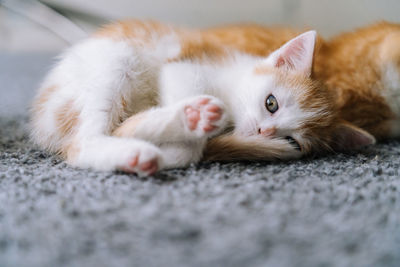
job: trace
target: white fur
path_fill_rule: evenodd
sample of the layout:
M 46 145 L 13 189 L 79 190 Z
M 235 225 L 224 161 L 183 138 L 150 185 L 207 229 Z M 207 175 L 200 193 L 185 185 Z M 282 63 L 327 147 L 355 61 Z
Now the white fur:
M 59 64 L 52 70 L 44 82 L 41 91 L 52 86 L 58 87 L 45 104 L 43 114 L 33 113 L 33 139 L 42 146 L 54 151 L 59 151 L 73 145 L 76 155 L 67 158 L 72 165 L 103 170 L 127 169 L 137 173 L 147 175 L 138 166 L 148 161 L 156 161 L 159 168 L 182 166 L 199 161 L 208 138 L 221 132 L 230 121 L 236 126 L 236 134 L 245 136 L 257 134 L 257 129 L 264 127 L 277 127 L 279 136 L 293 135 L 301 120 L 312 115 L 302 111 L 297 102 L 297 98 L 286 88 L 275 87 L 274 77 L 254 75 L 254 68 L 266 59 L 239 54 L 234 54 L 223 63 L 211 63 L 181 62 L 165 64 L 166 60 L 179 54 L 180 48 L 179 39 L 173 34 L 161 36 L 153 36 L 151 44 L 144 45 L 102 38 L 91 38 L 73 47 L 64 53 Z M 212 104 L 220 107 L 223 113 L 221 118 L 213 124 L 218 128 L 207 134 L 203 129 L 207 111 L 201 109 L 201 119 L 198 127 L 195 131 L 188 130 L 183 109 L 204 97 L 209 99 Z M 73 134 L 64 137 L 59 134 L 55 115 L 61 106 L 73 100 L 72 109 L 79 111 L 79 123 Z M 145 119 L 138 126 L 132 138 L 110 137 L 111 132 L 117 127 L 121 116 L 125 117 L 150 108 Z M 265 98 L 270 94 L 274 94 L 279 102 L 280 110 L 272 115 L 265 108 Z M 121 96 L 128 101 L 129 114 L 122 114 Z M 308 63 L 310 54 L 305 52 L 307 63 L 298 65 L 304 70 Z M 139 162 L 137 167 L 129 165 L 136 156 Z M 311 46 L 309 35 L 305 39 L 305 46 Z M 154 106 L 158 95 L 161 104 L 157 107 Z M 300 62 L 302 58 L 297 57 L 296 62 Z

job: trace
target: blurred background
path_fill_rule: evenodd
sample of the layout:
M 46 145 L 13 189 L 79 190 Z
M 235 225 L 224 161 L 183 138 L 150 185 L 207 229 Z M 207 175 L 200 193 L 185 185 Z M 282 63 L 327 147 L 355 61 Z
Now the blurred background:
M 153 0 L 149 1 L 119 0 L 96 0 L 92 1 L 74 0 L 0 0 L 0 51 L 59 51 L 70 43 L 82 38 L 102 24 L 118 19 L 131 17 L 136 18 L 149 18 L 181 25 L 200 27 L 242 22 L 254 22 L 269 25 L 287 25 L 297 27 L 311 27 L 316 29 L 324 36 L 328 37 L 339 32 L 351 29 L 380 20 L 400 22 L 400 0 L 252 0 L 204 0 L 200 1 L 180 0 Z

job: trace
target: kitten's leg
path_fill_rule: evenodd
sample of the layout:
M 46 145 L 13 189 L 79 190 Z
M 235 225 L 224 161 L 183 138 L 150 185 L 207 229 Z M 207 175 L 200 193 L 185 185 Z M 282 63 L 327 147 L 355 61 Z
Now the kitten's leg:
M 100 135 L 88 137 L 83 140 L 76 141 L 67 147 L 66 154 L 67 162 L 74 166 L 85 168 L 92 168 L 98 170 L 103 170 L 107 171 L 114 170 L 120 170 L 131 173 L 136 173 L 140 175 L 150 175 L 164 167 L 162 159 L 162 153 L 159 148 L 147 142 L 141 140 L 103 136 Z
M 163 167 L 161 152 L 159 148 L 148 142 L 132 138 L 117 138 L 110 135 L 124 113 L 123 99 L 130 99 L 129 105 L 135 106 L 142 103 L 137 93 L 153 89 L 142 86 L 149 86 L 147 81 L 158 68 L 149 64 L 142 58 L 139 52 L 132 48 L 129 44 L 102 39 L 89 39 L 68 51 L 55 69 L 50 73 L 37 97 L 33 107 L 32 122 L 32 137 L 37 143 L 51 151 L 60 153 L 74 166 L 104 170 L 114 170 L 118 169 L 141 174 L 150 174 Z
M 201 159 L 203 150 L 208 138 L 217 134 L 225 128 L 228 119 L 225 110 L 224 104 L 218 99 L 211 96 L 203 95 L 185 99 L 173 105 L 156 108 L 134 115 L 126 120 L 123 124 L 114 131 L 114 135 L 121 137 L 134 137 L 149 141 L 157 145 L 161 148 L 164 165 L 166 168 L 181 167 L 186 166 L 191 163 L 196 163 Z
M 203 95 L 185 99 L 175 104 L 164 107 L 155 108 L 132 116 L 125 121 L 114 131 L 114 135 L 121 137 L 134 137 L 146 140 L 156 144 L 162 144 L 168 142 L 186 142 L 204 140 L 221 132 L 226 127 L 228 118 L 225 112 L 225 106 L 220 100 L 212 96 Z
M 204 148 L 207 141 L 202 140 L 202 141 L 182 143 L 170 143 L 164 144 L 160 146 L 162 153 L 164 168 L 168 168 L 185 167 L 192 163 L 198 163 L 202 157 Z

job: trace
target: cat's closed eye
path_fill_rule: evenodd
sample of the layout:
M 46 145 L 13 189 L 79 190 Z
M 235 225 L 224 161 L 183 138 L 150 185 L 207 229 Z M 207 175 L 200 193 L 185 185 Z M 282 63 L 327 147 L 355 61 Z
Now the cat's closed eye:
M 276 112 L 279 108 L 278 102 L 274 95 L 270 94 L 266 99 L 265 104 L 266 109 L 272 114 Z
M 285 138 L 289 143 L 290 144 L 297 150 L 301 151 L 301 147 L 299 143 L 292 137 L 290 136 L 286 136 Z

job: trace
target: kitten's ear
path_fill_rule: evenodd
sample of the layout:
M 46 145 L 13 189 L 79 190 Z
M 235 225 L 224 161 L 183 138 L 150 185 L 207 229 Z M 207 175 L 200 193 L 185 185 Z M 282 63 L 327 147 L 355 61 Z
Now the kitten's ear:
M 334 130 L 333 142 L 332 146 L 334 150 L 339 151 L 345 151 L 356 150 L 361 148 L 375 143 L 376 142 L 375 138 L 371 134 L 364 130 L 350 123 L 346 122 L 341 122 Z
M 313 58 L 314 49 L 316 40 L 316 31 L 309 31 L 300 35 L 289 41 L 280 48 L 272 53 L 268 58 L 267 61 L 269 63 L 274 67 L 283 68 L 301 73 L 308 77 L 311 75 Z

